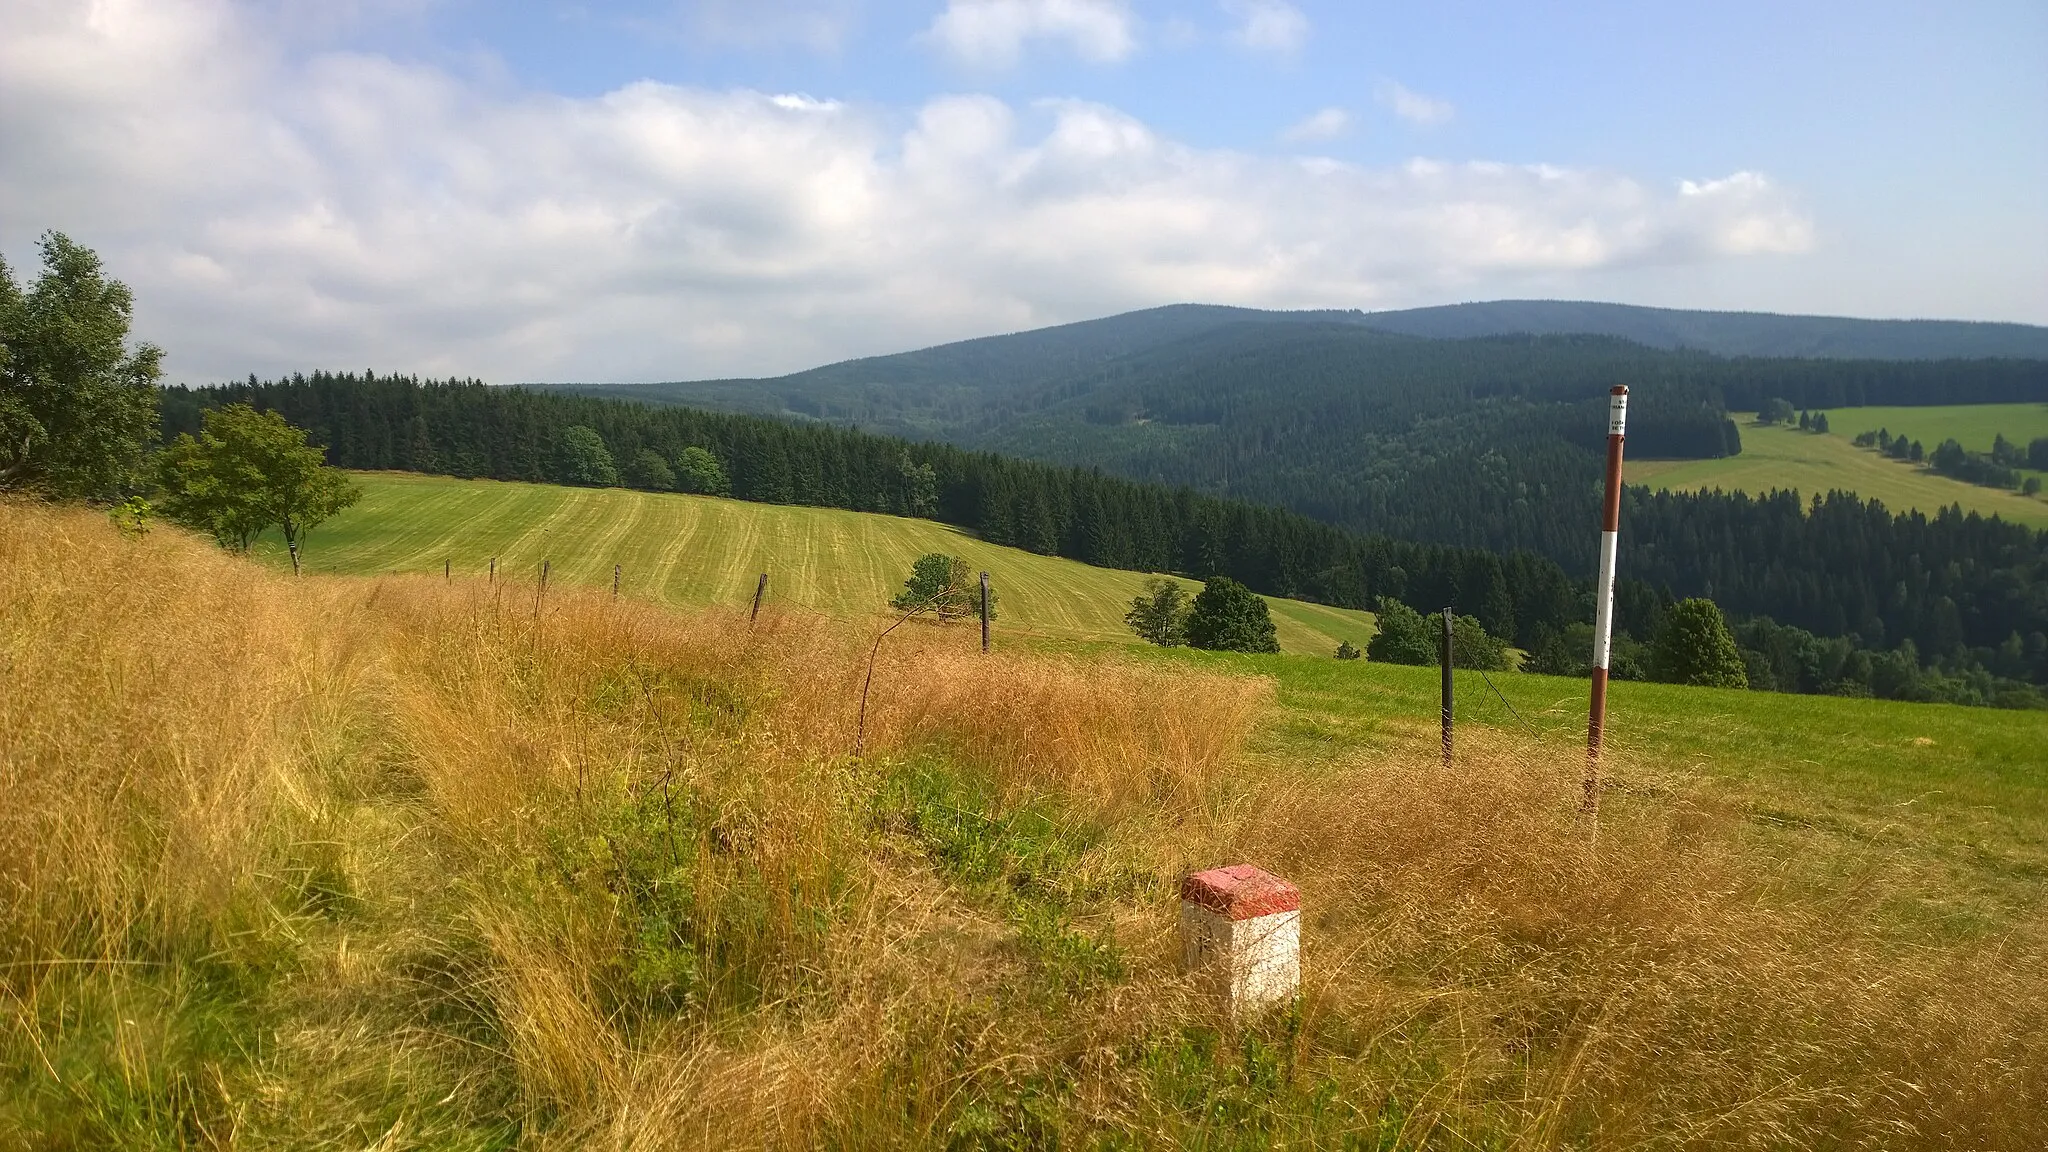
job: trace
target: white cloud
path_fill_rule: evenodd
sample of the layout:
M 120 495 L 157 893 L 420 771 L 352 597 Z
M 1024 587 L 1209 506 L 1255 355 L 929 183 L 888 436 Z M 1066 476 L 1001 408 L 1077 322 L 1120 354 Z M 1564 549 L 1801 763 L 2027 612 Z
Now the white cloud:
M 1186 300 L 1278 307 L 1397 305 L 1653 264 L 1700 265 L 1810 247 L 1813 228 L 1781 189 L 1754 173 L 1657 188 L 1611 172 L 1429 160 L 1382 168 L 1190 147 L 1115 109 L 1073 100 L 1019 108 L 985 95 L 934 98 L 903 128 L 890 112 L 806 96 L 692 89 L 642 81 L 589 99 L 510 91 L 366 54 L 285 58 L 225 0 L 15 3 L 0 49 L 0 243 L 20 267 L 42 228 L 59 228 L 97 249 L 137 291 L 139 333 L 168 347 L 173 379 L 200 380 L 328 366 L 480 375 L 493 380 L 673 378 L 779 372 L 858 355 Z
M 1014 64 L 1030 40 L 1061 41 L 1084 60 L 1109 64 L 1129 57 L 1137 47 L 1135 21 L 1124 0 L 948 0 L 947 6 L 923 35 L 957 62 L 974 67 L 999 68 Z
M 1429 127 L 1448 121 L 1455 115 L 1455 108 L 1450 102 L 1417 93 L 1392 80 L 1382 80 L 1376 87 L 1375 95 L 1378 101 L 1401 118 L 1415 125 Z
M 1301 10 L 1285 0 L 1223 0 L 1223 8 L 1241 23 L 1232 35 L 1239 43 L 1254 50 L 1289 53 L 1299 50 L 1306 41 L 1310 24 Z
M 1351 122 L 1350 112 L 1342 108 L 1333 106 L 1321 109 L 1281 132 L 1281 139 L 1286 142 L 1306 142 L 1332 139 L 1342 135 L 1349 129 Z

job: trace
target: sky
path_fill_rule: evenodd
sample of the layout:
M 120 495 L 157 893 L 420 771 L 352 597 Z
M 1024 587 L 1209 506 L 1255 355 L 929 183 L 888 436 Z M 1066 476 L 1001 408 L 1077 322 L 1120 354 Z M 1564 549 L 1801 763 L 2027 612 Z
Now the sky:
M 1659 3 L 1319 3 L 1296 0 L 0 0 L 0 251 L 19 280 L 36 275 L 38 237 L 54 228 L 95 249 L 136 294 L 136 335 L 165 347 L 170 379 L 194 383 L 333 367 L 518 381 L 629 381 L 756 375 L 1176 302 L 1374 310 L 1500 298 L 1590 299 L 1678 307 L 2048 323 L 2048 6 L 2039 0 Z

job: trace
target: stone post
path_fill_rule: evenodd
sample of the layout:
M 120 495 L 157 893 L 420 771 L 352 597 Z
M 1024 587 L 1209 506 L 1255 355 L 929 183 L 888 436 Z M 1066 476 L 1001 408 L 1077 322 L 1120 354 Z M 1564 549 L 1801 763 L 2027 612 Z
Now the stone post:
M 1231 1016 L 1246 1014 L 1293 999 L 1300 987 L 1300 891 L 1295 885 L 1247 863 L 1197 872 L 1184 880 L 1181 891 L 1180 930 L 1183 969 L 1211 983 Z

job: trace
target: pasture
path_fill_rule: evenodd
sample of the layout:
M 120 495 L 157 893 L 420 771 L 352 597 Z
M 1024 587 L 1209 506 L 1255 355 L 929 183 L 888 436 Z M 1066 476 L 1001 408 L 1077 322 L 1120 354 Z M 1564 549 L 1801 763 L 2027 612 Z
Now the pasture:
M 690 495 L 456 479 L 396 473 L 362 473 L 363 501 L 313 533 L 305 558 L 312 571 L 352 574 L 443 572 L 444 561 L 460 576 L 482 576 L 495 556 L 500 580 L 532 584 L 545 558 L 553 581 L 608 586 L 619 564 L 622 594 L 683 606 L 746 606 L 763 571 L 770 574 L 769 602 L 847 620 L 865 620 L 885 611 L 918 554 L 945 551 L 989 572 L 998 597 L 998 627 L 1007 635 L 1039 635 L 1056 639 L 1136 641 L 1121 618 L 1147 576 L 984 543 L 969 533 L 931 521 L 832 509 L 758 504 Z M 1268 597 L 1283 651 L 1329 655 L 1345 638 L 1362 648 L 1373 632 L 1371 613 Z M 258 553 L 283 563 L 282 544 L 271 538 Z
M 1936 474 L 1922 465 L 1892 460 L 1851 444 L 1852 436 L 1888 422 L 1877 413 L 1900 413 L 1902 421 L 1919 417 L 1925 424 L 1890 423 L 1891 432 L 1918 436 L 1930 450 L 1944 436 L 1983 428 L 1989 417 L 1957 415 L 1974 411 L 1975 405 L 1924 409 L 1841 409 L 1828 412 L 1832 431 L 1825 435 L 1802 432 L 1795 426 L 1760 426 L 1748 417 L 1739 417 L 1744 450 L 1738 456 L 1711 460 L 1629 460 L 1625 466 L 1626 480 L 1662 490 L 1701 491 L 1716 489 L 1760 494 L 1776 489 L 1796 489 L 1805 498 L 1837 489 L 1880 500 L 1892 510 L 1916 509 L 1928 515 L 1950 505 L 2038 528 L 2048 528 L 2048 499 L 1969 484 Z M 1990 432 L 1983 433 L 1981 446 L 1965 440 L 1966 448 L 1989 449 Z M 2043 406 L 1999 405 L 1985 408 L 2039 408 Z
M 98 512 L 0 502 L 0 991 L 0 1147 L 746 1148 L 2038 1148 L 2048 1141 L 2048 925 L 2043 912 L 2046 715 L 1617 683 L 1598 818 L 1578 813 L 1584 684 L 1521 674 L 1461 675 L 1457 759 L 1438 763 L 1433 670 L 1289 655 L 1248 657 L 1010 634 L 984 655 L 969 629 L 906 628 L 883 647 L 866 696 L 869 627 L 774 603 L 754 623 L 735 607 L 677 608 L 596 588 L 412 575 L 292 577 L 170 528 L 123 536 Z M 1302 886 L 1304 989 L 1292 1008 L 1232 1020 L 1176 968 L 1176 884 L 1190 869 L 1244 859 Z

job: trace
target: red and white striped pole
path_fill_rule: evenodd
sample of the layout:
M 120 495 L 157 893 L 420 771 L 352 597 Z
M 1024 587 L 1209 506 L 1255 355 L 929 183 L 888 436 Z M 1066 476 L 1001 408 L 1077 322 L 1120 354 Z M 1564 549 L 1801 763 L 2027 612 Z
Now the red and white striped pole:
M 1628 391 L 1625 385 L 1615 385 L 1610 392 L 1609 424 L 1602 529 L 1597 580 L 1597 599 L 1588 736 L 1588 770 L 1584 785 L 1583 808 L 1591 812 L 1597 805 L 1597 775 L 1605 722 L 1613 614 L 1613 587 L 1616 569 L 1624 439 Z

